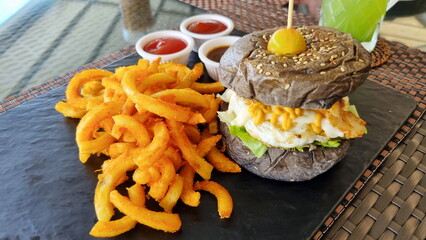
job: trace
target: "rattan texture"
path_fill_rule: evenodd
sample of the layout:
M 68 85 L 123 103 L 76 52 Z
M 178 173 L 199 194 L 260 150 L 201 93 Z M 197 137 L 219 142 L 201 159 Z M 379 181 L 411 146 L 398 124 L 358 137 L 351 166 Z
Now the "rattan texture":
M 213 10 L 221 7 L 224 5 L 234 5 L 238 3 L 238 2 L 242 2 L 251 4 L 253 3 L 257 3 L 260 1 L 246 0 L 244 1 L 226 0 L 210 1 L 212 0 L 178 0 L 197 7 L 200 8 L 208 10 Z M 280 5 L 282 6 L 287 4 L 289 0 L 265 0 L 261 2 L 263 2 L 270 5 L 272 4 L 276 5 Z
M 312 239 L 425 239 L 426 235 L 426 117 L 426 58 L 425 53 L 396 42 L 390 42 L 382 39 L 388 59 L 379 66 L 372 69 L 369 78 L 374 81 L 414 97 L 418 103 L 418 107 L 397 133 L 353 187 L 315 235 Z M 226 15 L 234 20 L 237 29 L 248 32 L 286 24 L 287 10 L 284 5 L 288 1 L 253 1 L 249 0 L 235 1 L 228 0 L 216 1 L 207 1 L 185 0 L 184 2 L 207 10 L 211 12 Z M 100 68 L 135 52 L 134 47 L 128 47 L 99 60 L 82 66 L 75 70 L 55 78 L 39 86 L 30 89 L 0 101 L 0 114 L 37 96 L 67 83 L 79 71 L 90 68 Z M 295 26 L 316 24 L 316 20 L 300 13 L 295 13 L 293 22 Z
M 375 47 L 371 53 L 372 60 L 371 67 L 377 67 L 381 65 L 387 61 L 392 53 L 390 49 L 389 45 L 383 38 L 379 38 Z
M 215 8 L 212 12 L 218 13 L 229 17 L 233 20 L 237 29 L 248 33 L 259 30 L 287 25 L 287 15 L 288 11 L 285 4 L 272 4 L 267 1 L 230 1 L 231 3 L 221 5 Z M 309 16 L 294 11 L 293 18 L 293 25 L 296 26 L 313 25 L 317 23 L 317 20 Z

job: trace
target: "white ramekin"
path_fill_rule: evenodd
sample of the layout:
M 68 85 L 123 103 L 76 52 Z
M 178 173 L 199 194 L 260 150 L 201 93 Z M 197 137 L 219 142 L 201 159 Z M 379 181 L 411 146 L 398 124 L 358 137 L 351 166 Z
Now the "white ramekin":
M 201 15 L 196 15 L 188 18 L 181 22 L 180 27 L 180 31 L 190 36 L 194 39 L 195 44 L 194 51 L 197 52 L 202 43 L 210 39 L 216 38 L 228 35 L 231 33 L 234 28 L 234 24 L 232 20 L 229 18 L 221 15 L 215 14 L 199 14 Z M 201 21 L 202 20 L 216 20 L 221 22 L 223 23 L 228 27 L 223 31 L 218 33 L 210 34 L 202 34 L 194 33 L 188 30 L 187 27 L 192 23 L 197 21 Z
M 191 52 L 194 47 L 194 42 L 193 38 L 179 31 L 173 30 L 165 30 L 161 31 L 158 31 L 150 33 L 142 37 L 136 42 L 135 47 L 138 54 L 143 58 L 152 61 L 161 56 L 161 63 L 172 62 L 180 63 L 186 65 L 188 64 L 189 58 Z M 147 52 L 142 49 L 146 44 L 152 40 L 157 39 L 163 37 L 175 37 L 183 40 L 188 44 L 185 48 L 178 52 L 170 54 L 152 54 Z
M 207 58 L 207 54 L 212 50 L 218 47 L 225 46 L 230 46 L 240 39 L 242 37 L 236 36 L 224 36 L 226 37 L 222 37 L 211 39 L 203 43 L 200 47 L 198 53 L 198 55 L 200 59 L 204 64 L 210 77 L 214 80 L 217 81 L 219 80 L 219 62 L 216 62 Z

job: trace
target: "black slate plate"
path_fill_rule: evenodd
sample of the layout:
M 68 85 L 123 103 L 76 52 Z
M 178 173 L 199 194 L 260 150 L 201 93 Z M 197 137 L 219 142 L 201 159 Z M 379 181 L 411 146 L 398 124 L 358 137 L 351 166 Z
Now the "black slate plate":
M 202 194 L 201 205 L 195 209 L 179 203 L 175 208 L 175 212 L 179 213 L 183 222 L 182 230 L 174 234 L 164 233 L 139 225 L 133 230 L 114 239 L 306 239 L 311 237 L 335 208 L 416 107 L 416 103 L 412 98 L 373 82 L 368 81 L 351 95 L 351 102 L 357 105 L 359 113 L 368 123 L 368 133 L 365 137 L 355 140 L 347 156 L 329 171 L 310 181 L 298 183 L 279 182 L 260 178 L 245 171 L 240 174 L 226 174 L 214 172 L 212 180 L 217 181 L 228 189 L 234 200 L 234 212 L 230 219 L 222 220 L 218 217 L 215 198 L 207 193 Z M 101 159 L 90 159 L 88 164 L 82 164 L 78 159 L 78 150 L 74 140 L 76 126 L 78 121 L 66 118 L 54 110 L 54 104 L 64 98 L 65 87 L 60 87 L 23 104 L 0 115 L 0 239 L 93 239 L 87 234 L 96 220 L 93 204 L 93 195 L 98 176 L 94 171 L 100 167 Z M 110 67 L 134 64 L 138 58 L 135 54 L 116 62 Z M 193 53 L 192 62 L 198 60 Z

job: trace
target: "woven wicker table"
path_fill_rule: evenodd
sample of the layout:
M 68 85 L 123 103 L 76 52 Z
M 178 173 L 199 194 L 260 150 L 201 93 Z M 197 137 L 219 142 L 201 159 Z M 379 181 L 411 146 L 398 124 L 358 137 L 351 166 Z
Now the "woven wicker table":
M 369 79 L 414 97 L 418 104 L 417 108 L 393 138 L 377 157 L 373 163 L 353 187 L 344 199 L 327 219 L 315 235 L 313 239 L 425 239 L 426 235 L 426 117 L 426 62 L 425 53 L 396 42 L 382 41 L 387 45 L 387 61 L 372 69 Z M 228 16 L 234 20 L 236 29 L 247 32 L 284 25 L 287 17 L 287 9 L 282 5 L 288 2 L 279 0 L 257 1 L 248 0 L 238 1 L 226 0 L 216 1 L 186 0 L 185 2 L 208 11 Z M 35 97 L 67 83 L 73 75 L 83 69 L 96 68 L 102 67 L 135 52 L 134 47 L 127 47 L 104 58 L 85 65 L 73 71 L 53 79 L 43 84 L 0 101 L 0 114 L 9 110 Z M 294 16 L 294 25 L 311 25 L 316 24 L 315 19 L 297 12 Z

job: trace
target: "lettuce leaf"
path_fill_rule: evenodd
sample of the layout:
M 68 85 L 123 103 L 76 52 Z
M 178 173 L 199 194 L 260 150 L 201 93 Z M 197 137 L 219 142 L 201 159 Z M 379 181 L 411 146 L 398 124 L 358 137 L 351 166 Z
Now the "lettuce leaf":
M 333 147 L 331 148 L 339 147 L 340 145 L 340 141 L 342 140 L 338 139 L 334 139 L 330 140 L 326 142 L 314 142 L 315 145 L 317 145 L 325 147 Z
M 259 158 L 263 156 L 268 149 L 268 147 L 263 143 L 249 134 L 244 127 L 235 126 L 231 125 L 229 128 L 231 134 L 237 137 L 252 151 L 255 156 Z M 342 139 L 338 138 L 337 139 L 333 139 L 326 142 L 314 142 L 313 144 L 318 146 L 335 148 L 340 146 L 340 143 Z M 296 151 L 304 152 L 304 147 L 297 147 L 292 150 L 298 150 Z
M 325 147 L 329 147 L 333 148 L 341 146 L 340 145 L 341 139 L 339 138 L 335 138 L 337 139 L 333 139 L 326 142 L 319 142 L 315 141 L 311 144 L 318 146 Z M 296 147 L 293 149 L 288 149 L 291 150 L 296 150 L 300 152 L 304 152 L 305 147 L 307 148 L 310 146 L 306 146 L 304 147 Z
M 347 111 L 348 111 L 352 113 L 356 116 L 359 117 L 359 115 L 355 106 L 356 105 L 351 105 L 347 106 Z
M 304 147 L 295 147 L 296 150 L 300 152 L 304 152 Z
M 253 153 L 257 158 L 259 158 L 263 156 L 268 149 L 268 147 L 260 141 L 253 137 L 248 133 L 244 127 L 232 126 L 232 125 L 228 128 L 230 128 L 230 133 L 235 136 L 239 138 Z

